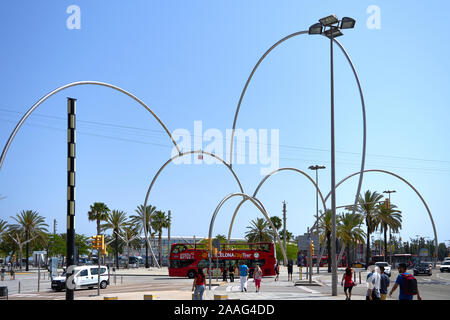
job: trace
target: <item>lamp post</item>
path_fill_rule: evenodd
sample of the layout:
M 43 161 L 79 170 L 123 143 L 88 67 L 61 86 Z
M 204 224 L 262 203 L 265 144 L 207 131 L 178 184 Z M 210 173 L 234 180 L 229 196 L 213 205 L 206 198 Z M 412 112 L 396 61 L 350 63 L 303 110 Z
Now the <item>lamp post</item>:
M 314 170 L 316 174 L 316 184 L 318 187 L 318 170 L 327 168 L 324 166 L 316 165 L 314 165 L 309 166 L 310 171 L 311 170 Z M 318 225 L 319 216 L 318 215 L 318 190 L 316 190 L 316 225 Z M 320 261 L 318 260 L 319 258 L 318 256 L 316 260 L 317 268 L 317 272 L 319 275 Z
M 334 132 L 334 78 L 333 55 L 333 42 L 335 38 L 343 35 L 340 29 L 349 29 L 354 28 L 356 21 L 350 17 L 345 17 L 339 20 L 336 15 L 330 15 L 319 20 L 319 23 L 312 25 L 309 29 L 309 35 L 320 34 L 324 35 L 330 39 L 330 51 L 331 95 L 331 214 L 331 252 L 329 253 L 331 256 L 332 278 L 332 295 L 337 297 L 337 284 L 338 280 L 337 275 L 336 246 L 336 207 L 335 184 L 335 146 L 334 139 L 335 141 Z

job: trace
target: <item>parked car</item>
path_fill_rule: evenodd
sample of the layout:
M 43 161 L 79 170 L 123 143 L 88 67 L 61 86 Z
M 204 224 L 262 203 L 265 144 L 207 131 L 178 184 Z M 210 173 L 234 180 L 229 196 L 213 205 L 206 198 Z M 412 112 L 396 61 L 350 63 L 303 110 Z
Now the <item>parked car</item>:
M 353 268 L 365 268 L 366 266 L 366 264 L 362 262 L 354 262 L 352 265 Z
M 414 266 L 413 272 L 414 276 L 421 274 L 430 275 L 431 277 L 432 273 L 432 269 L 430 263 L 426 262 L 420 262 Z
M 379 267 L 382 266 L 384 267 L 384 272 L 389 278 L 391 275 L 391 266 L 386 262 L 376 262 L 375 265 Z
M 74 273 L 73 281 L 75 285 L 75 290 L 81 288 L 87 287 L 91 289 L 98 286 L 98 266 L 78 266 L 74 268 L 73 275 Z M 51 286 L 52 290 L 56 291 L 60 291 L 66 288 L 66 271 L 60 276 L 52 278 Z M 110 282 L 109 277 L 108 266 L 100 266 L 100 288 L 105 289 Z
M 450 260 L 446 260 L 448 261 L 444 261 L 441 265 L 440 270 L 442 272 L 450 272 Z

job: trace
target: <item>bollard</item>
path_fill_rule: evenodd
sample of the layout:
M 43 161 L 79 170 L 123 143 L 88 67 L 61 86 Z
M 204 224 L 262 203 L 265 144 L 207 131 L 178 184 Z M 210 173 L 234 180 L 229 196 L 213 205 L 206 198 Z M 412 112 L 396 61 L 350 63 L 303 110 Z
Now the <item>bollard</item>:
M 299 279 L 302 280 L 302 267 L 299 267 Z
M 354 274 L 354 281 L 356 284 L 356 271 Z
M 104 300 L 118 300 L 118 297 L 116 296 L 106 296 L 105 295 Z
M 20 295 L 21 289 L 21 283 L 19 280 L 18 287 L 18 292 Z
M 146 300 L 157 300 L 157 295 L 153 294 L 147 294 L 143 296 L 143 299 Z
M 361 270 L 359 273 L 359 284 L 361 284 Z
M 214 300 L 228 300 L 228 295 L 214 295 Z

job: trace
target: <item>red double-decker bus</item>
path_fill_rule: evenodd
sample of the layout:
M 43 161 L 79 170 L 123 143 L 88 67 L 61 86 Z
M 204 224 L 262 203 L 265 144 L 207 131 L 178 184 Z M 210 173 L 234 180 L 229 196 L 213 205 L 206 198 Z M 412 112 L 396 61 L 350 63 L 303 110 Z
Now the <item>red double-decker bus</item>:
M 276 256 L 273 243 L 249 243 L 231 244 L 226 244 L 221 244 L 221 248 L 216 255 L 211 257 L 211 269 L 216 272 L 223 274 L 223 269 L 228 270 L 232 266 L 238 268 L 240 263 L 243 262 L 249 267 L 249 275 L 251 278 L 257 263 L 263 271 L 263 276 L 271 276 L 275 275 Z M 206 275 L 209 271 L 210 263 L 206 244 L 196 244 L 176 243 L 171 246 L 169 265 L 169 276 L 176 277 L 185 277 L 194 278 L 198 268 L 204 269 Z M 235 274 L 237 275 L 237 269 Z

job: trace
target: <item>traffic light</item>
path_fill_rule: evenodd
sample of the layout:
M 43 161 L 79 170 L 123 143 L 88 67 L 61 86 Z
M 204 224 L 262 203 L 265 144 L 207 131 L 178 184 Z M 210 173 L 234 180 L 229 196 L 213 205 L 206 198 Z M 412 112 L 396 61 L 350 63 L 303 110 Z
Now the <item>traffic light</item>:
M 217 252 L 218 252 L 217 248 L 213 248 L 213 255 L 216 256 L 217 256 Z
M 204 239 L 206 240 L 205 246 L 206 250 L 211 251 L 212 249 L 212 240 L 213 239 L 209 238 Z
M 104 239 L 104 235 L 98 235 L 97 241 L 98 243 L 98 249 L 103 250 L 101 251 L 106 251 L 106 248 Z
M 98 241 L 97 236 L 92 236 L 91 239 L 92 239 L 91 246 L 92 249 L 98 249 Z
M 311 255 L 314 255 L 314 245 L 313 240 L 310 240 L 310 249 Z

